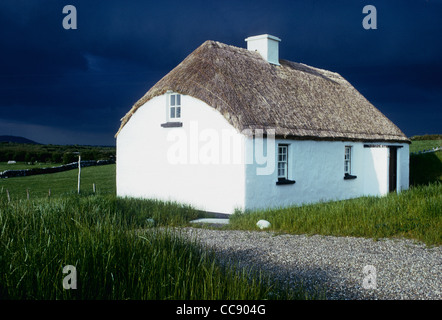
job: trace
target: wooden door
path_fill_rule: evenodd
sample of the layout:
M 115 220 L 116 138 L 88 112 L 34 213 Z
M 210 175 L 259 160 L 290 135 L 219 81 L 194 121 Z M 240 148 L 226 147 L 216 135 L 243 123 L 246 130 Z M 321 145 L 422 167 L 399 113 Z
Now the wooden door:
M 396 191 L 397 187 L 397 147 L 389 147 L 389 192 L 393 192 Z

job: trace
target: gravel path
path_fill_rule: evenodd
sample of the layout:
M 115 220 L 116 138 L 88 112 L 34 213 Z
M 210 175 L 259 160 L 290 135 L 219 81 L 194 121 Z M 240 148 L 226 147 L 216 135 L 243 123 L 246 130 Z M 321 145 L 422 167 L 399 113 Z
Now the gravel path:
M 258 267 L 276 277 L 292 284 L 301 281 L 305 288 L 325 292 L 326 299 L 427 299 L 438 300 L 442 299 L 442 247 L 428 247 L 410 240 L 400 240 L 384 239 L 376 241 L 371 239 L 347 237 L 291 235 L 262 232 L 224 230 L 197 228 L 182 228 L 182 232 L 215 249 L 223 261 L 234 259 L 246 266 Z M 373 266 L 376 273 L 375 282 L 364 283 L 364 279 L 373 278 L 371 273 L 364 273 L 363 268 L 368 265 Z

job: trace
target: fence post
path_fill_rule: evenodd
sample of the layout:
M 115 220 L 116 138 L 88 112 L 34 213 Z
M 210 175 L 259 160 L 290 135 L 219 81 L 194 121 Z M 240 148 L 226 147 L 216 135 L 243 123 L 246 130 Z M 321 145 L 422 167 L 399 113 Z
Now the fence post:
M 78 194 L 80 194 L 80 189 L 81 173 L 81 157 L 79 154 L 78 165 Z
M 7 196 L 8 200 L 9 203 L 10 201 L 10 194 L 8 189 L 6 189 Z
M 94 182 L 93 184 L 93 192 L 95 195 L 96 191 L 96 186 Z
M 29 200 L 29 190 L 27 187 L 26 191 L 27 195 L 27 200 Z
M 51 190 L 49 187 L 48 195 L 49 199 L 51 196 Z

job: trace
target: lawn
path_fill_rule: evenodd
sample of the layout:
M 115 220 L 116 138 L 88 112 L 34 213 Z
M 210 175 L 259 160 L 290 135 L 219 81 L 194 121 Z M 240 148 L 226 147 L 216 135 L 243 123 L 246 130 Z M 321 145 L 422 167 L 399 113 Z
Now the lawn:
M 431 149 L 437 147 L 441 147 L 442 145 L 442 139 L 431 139 L 425 140 L 413 139 L 412 137 L 412 142 L 409 148 L 410 152 L 410 153 L 422 151 Z
M 37 168 L 42 168 L 58 166 L 62 165 L 62 163 L 40 163 L 30 164 L 26 162 L 18 162 L 14 164 L 9 164 L 6 162 L 0 162 L 0 172 L 2 172 L 6 170 L 19 170 Z
M 412 143 L 410 146 L 410 152 L 416 152 L 433 149 L 434 148 L 441 147 L 442 145 L 442 140 L 424 140 L 422 141 L 412 141 Z
M 78 170 L 69 170 L 64 172 L 49 174 L 10 178 L 6 179 L 0 179 L 0 196 L 5 194 L 8 189 L 11 199 L 26 199 L 27 195 L 27 190 L 29 190 L 30 198 L 48 197 L 49 189 L 51 190 L 51 197 L 58 197 L 77 192 L 78 178 Z M 106 194 L 115 194 L 116 190 L 115 178 L 116 176 L 116 164 L 89 167 L 85 167 L 81 169 L 81 192 L 88 194 L 93 192 L 93 184 L 95 183 L 97 193 Z

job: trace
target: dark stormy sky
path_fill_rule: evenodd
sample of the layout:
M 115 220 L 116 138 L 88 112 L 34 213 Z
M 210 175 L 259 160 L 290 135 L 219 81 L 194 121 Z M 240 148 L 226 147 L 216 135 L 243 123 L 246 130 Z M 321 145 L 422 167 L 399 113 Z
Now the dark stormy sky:
M 113 145 L 121 118 L 146 91 L 207 39 L 246 48 L 245 37 L 266 33 L 281 37 L 279 57 L 338 72 L 409 136 L 428 133 L 441 133 L 442 83 L 442 0 L 388 1 L 361 0 L 322 1 L 236 0 L 174 1 L 86 0 L 0 0 L 0 135 L 20 135 L 41 143 L 66 144 Z M 364 30 L 362 23 L 365 16 L 362 12 L 364 5 L 374 5 L 377 10 L 377 30 Z M 62 11 L 65 5 L 74 5 L 77 11 L 77 30 L 64 30 L 62 23 L 65 16 Z

